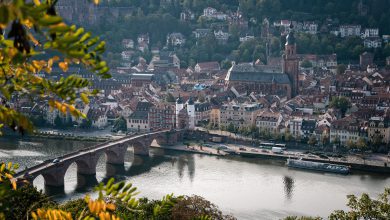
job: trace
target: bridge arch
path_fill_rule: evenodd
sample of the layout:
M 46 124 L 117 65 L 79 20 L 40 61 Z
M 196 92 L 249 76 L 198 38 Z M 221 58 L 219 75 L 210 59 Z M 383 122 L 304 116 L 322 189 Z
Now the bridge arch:
M 140 155 L 149 156 L 149 148 L 151 144 L 151 139 L 148 137 L 142 137 L 144 138 L 137 139 L 130 142 L 129 145 L 133 147 L 134 153 L 136 155 Z

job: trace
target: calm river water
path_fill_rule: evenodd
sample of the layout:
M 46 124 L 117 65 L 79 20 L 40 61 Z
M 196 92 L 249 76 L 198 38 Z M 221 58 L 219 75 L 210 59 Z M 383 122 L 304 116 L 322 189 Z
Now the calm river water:
M 196 155 L 155 149 L 151 149 L 151 157 L 134 157 L 130 148 L 126 156 L 126 162 L 124 167 L 117 167 L 106 165 L 104 155 L 99 160 L 96 178 L 89 178 L 86 186 L 80 182 L 85 182 L 84 178 L 77 177 L 77 164 L 72 164 L 66 173 L 64 190 L 56 191 L 56 198 L 61 201 L 84 196 L 85 192 L 90 192 L 93 185 L 101 181 L 107 180 L 107 176 L 115 175 L 116 179 L 130 181 L 137 186 L 141 196 L 158 199 L 169 193 L 177 195 L 200 195 L 216 204 L 227 214 L 231 214 L 240 219 L 279 219 L 289 215 L 317 215 L 325 217 L 334 209 L 345 209 L 346 195 L 351 194 L 359 195 L 364 191 L 375 197 L 383 191 L 384 187 L 390 187 L 390 177 L 381 175 L 353 174 L 347 176 L 309 172 L 291 169 L 278 162 L 247 158 L 224 158 L 202 155 Z M 47 159 L 56 157 L 91 145 L 92 144 L 73 141 L 45 140 L 11 140 L 2 138 L 0 142 L 0 161 L 9 161 L 18 162 L 22 167 L 35 165 Z M 39 176 L 33 183 L 36 187 L 52 194 L 53 189 L 45 189 L 43 185 L 43 177 Z

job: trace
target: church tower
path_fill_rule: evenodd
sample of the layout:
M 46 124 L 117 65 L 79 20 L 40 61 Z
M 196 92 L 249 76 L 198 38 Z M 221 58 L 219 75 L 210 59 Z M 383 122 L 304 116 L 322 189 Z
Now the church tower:
M 189 129 L 194 129 L 195 127 L 195 107 L 194 102 L 192 98 L 193 97 L 190 97 L 187 103 L 187 111 L 189 119 Z
M 298 86 L 299 62 L 296 52 L 296 46 L 293 28 L 292 22 L 290 25 L 290 29 L 289 33 L 286 38 L 285 49 L 285 51 L 283 57 L 283 73 L 287 74 L 290 80 L 291 84 L 291 98 L 296 96 L 297 95 L 299 90 Z
M 180 122 L 179 118 L 180 120 L 179 115 L 180 111 L 184 108 L 184 104 L 182 99 L 179 93 L 179 96 L 176 101 L 175 111 L 176 121 L 176 128 L 180 128 Z

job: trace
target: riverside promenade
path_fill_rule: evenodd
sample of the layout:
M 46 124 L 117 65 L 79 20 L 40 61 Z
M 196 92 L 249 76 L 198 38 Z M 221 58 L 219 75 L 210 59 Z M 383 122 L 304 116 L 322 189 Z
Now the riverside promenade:
M 286 150 L 282 153 L 274 153 L 270 150 L 260 148 L 256 145 L 253 144 L 253 140 L 250 138 L 238 136 L 233 136 L 234 134 L 222 131 L 208 131 L 205 133 L 205 129 L 196 129 L 203 132 L 203 134 L 209 134 L 202 137 L 193 137 L 192 143 L 188 146 L 185 144 L 178 144 L 174 146 L 161 146 L 151 145 L 154 147 L 171 150 L 182 151 L 192 153 L 205 154 L 217 156 L 226 156 L 230 155 L 263 159 L 278 160 L 285 161 L 290 158 L 300 159 L 310 161 L 336 164 L 349 166 L 353 172 L 366 172 L 375 173 L 390 174 L 390 168 L 388 167 L 389 159 L 387 155 L 375 154 L 366 154 L 362 155 L 356 154 L 348 154 L 322 157 L 311 153 L 307 153 L 307 150 L 291 149 L 290 150 L 288 145 Z M 210 138 L 214 136 L 224 137 L 222 143 L 212 143 Z M 229 149 L 220 149 L 221 144 Z

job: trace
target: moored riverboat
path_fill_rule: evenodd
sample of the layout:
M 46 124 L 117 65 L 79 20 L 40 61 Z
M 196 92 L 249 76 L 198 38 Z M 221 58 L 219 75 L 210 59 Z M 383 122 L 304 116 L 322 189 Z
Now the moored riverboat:
M 319 171 L 335 173 L 342 174 L 347 174 L 350 172 L 350 168 L 348 166 L 335 164 L 318 162 L 310 161 L 306 161 L 299 159 L 293 159 L 289 158 L 288 160 L 287 158 L 287 166 L 295 168 L 312 170 Z

